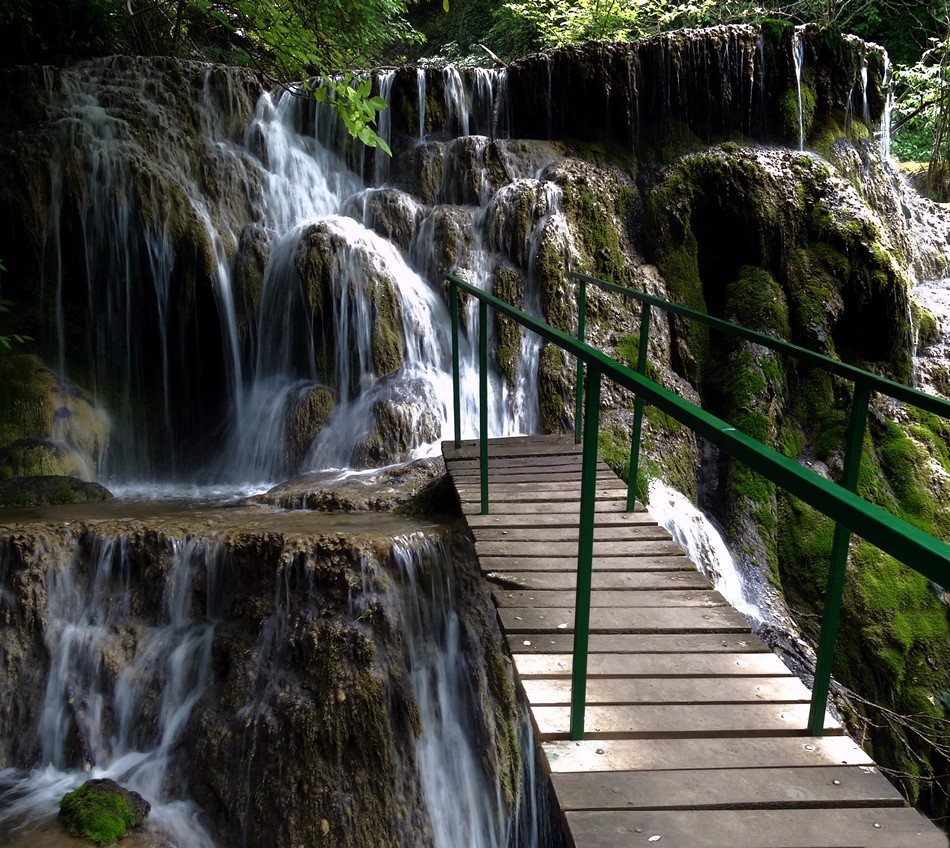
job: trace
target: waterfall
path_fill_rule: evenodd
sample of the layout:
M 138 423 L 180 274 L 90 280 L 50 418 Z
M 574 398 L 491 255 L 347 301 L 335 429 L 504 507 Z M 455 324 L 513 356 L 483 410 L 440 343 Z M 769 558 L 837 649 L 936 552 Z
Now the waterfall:
M 396 595 L 414 690 L 423 729 L 415 749 L 433 829 L 435 848 L 505 848 L 512 823 L 502 804 L 500 786 L 486 775 L 480 761 L 481 753 L 473 744 L 475 713 L 481 707 L 473 702 L 470 674 L 463 643 L 462 624 L 455 610 L 455 589 L 448 551 L 430 543 L 398 539 L 392 553 L 394 563 L 405 582 Z
M 737 569 L 733 558 L 720 533 L 704 514 L 680 493 L 668 487 L 661 480 L 653 478 L 649 483 L 649 498 L 648 511 L 672 536 L 704 574 L 714 582 L 714 586 L 734 608 L 759 626 L 771 616 L 760 606 L 749 599 L 743 580 Z
M 143 566 L 141 542 L 122 536 L 92 536 L 88 550 L 82 532 L 56 537 L 37 536 L 26 557 L 44 564 L 46 600 L 34 625 L 48 652 L 45 689 L 34 726 L 17 728 L 25 735 L 35 732 L 40 764 L 31 771 L 0 770 L 0 842 L 27 845 L 55 814 L 60 796 L 89 778 L 110 777 L 143 795 L 153 808 L 144 829 L 170 848 L 211 848 L 227 844 L 207 815 L 189 796 L 189 781 L 207 780 L 190 766 L 205 731 L 240 726 L 248 729 L 247 744 L 279 720 L 281 706 L 310 671 L 300 659 L 300 641 L 308 638 L 307 622 L 340 620 L 353 635 L 362 629 L 375 644 L 374 654 L 390 650 L 405 655 L 389 659 L 407 670 L 421 730 L 404 767 L 420 781 L 433 848 L 556 848 L 556 825 L 539 784 L 534 742 L 526 715 L 511 714 L 521 739 L 520 777 L 514 776 L 515 809 L 506 807 L 500 775 L 492 772 L 493 757 L 513 754 L 504 745 L 504 728 L 491 729 L 495 720 L 484 672 L 470 663 L 485 654 L 480 640 L 500 638 L 493 629 L 482 630 L 485 613 L 472 611 L 488 597 L 457 588 L 457 572 L 478 579 L 471 549 L 428 531 L 395 538 L 387 555 L 363 551 L 349 581 L 349 594 L 329 617 L 324 605 L 333 579 L 320 574 L 335 554 L 307 552 L 306 543 L 291 542 L 275 574 L 269 601 L 265 578 L 257 594 L 247 595 L 258 567 L 248 569 L 226 541 L 207 542 L 193 537 L 162 539 L 156 552 L 160 575 Z M 246 702 L 237 708 L 226 668 L 236 662 L 234 636 L 242 631 L 241 616 L 258 636 L 247 648 L 247 665 L 237 677 Z M 20 615 L 7 583 L 12 573 L 9 548 L 0 560 L 1 602 L 8 614 Z M 256 792 L 250 767 L 248 773 L 224 778 Z M 366 609 L 375 610 L 392 624 L 364 625 Z M 397 685 L 384 664 L 373 672 L 384 687 Z M 12 740 L 0 738 L 1 749 L 9 752 Z M 382 698 L 380 709 L 390 709 L 391 698 Z M 213 724 L 219 709 L 226 725 Z M 351 672 L 342 668 L 339 680 L 349 680 Z M 288 724 L 281 733 L 297 732 Z
M 419 132 L 419 141 L 424 141 L 425 137 L 426 94 L 426 73 L 424 68 L 417 68 L 417 89 Z
M 389 177 L 390 169 L 390 157 L 377 148 L 374 155 L 374 183 L 378 186 L 383 185 Z M 385 70 L 377 76 L 378 88 L 378 96 L 390 104 L 393 83 L 395 79 L 395 70 Z M 387 108 L 379 112 L 377 116 L 378 125 L 377 134 L 381 140 L 390 146 L 391 138 L 391 110 Z
M 193 803 L 165 783 L 193 709 L 212 681 L 212 637 L 227 595 L 223 547 L 191 539 L 171 542 L 159 605 L 145 622 L 136 623 L 141 591 L 125 537 L 95 538 L 88 558 L 81 551 L 78 536 L 58 541 L 40 540 L 38 552 L 46 562 L 45 644 L 50 662 L 36 730 L 42 765 L 31 773 L 0 772 L 0 798 L 10 795 L 0 807 L 0 834 L 27 826 L 30 822 L 54 814 L 60 796 L 89 778 L 109 777 L 142 794 L 152 804 L 152 818 L 181 848 L 212 848 L 214 844 Z M 195 587 L 199 581 L 207 587 L 207 603 L 204 609 L 194 607 Z M 74 766 L 77 753 L 83 762 L 78 770 Z
M 797 93 L 798 119 L 799 129 L 799 149 L 803 151 L 805 139 L 804 130 L 804 125 L 803 104 L 801 82 L 804 59 L 804 43 L 802 39 L 802 27 L 795 27 L 793 32 L 792 49 L 792 56 L 794 64 Z
M 884 70 L 882 86 L 886 92 L 885 106 L 880 125 L 880 137 L 881 153 L 885 160 L 890 157 L 891 141 L 891 120 L 894 101 L 894 92 L 891 77 L 892 70 L 889 55 L 885 52 L 883 56 Z

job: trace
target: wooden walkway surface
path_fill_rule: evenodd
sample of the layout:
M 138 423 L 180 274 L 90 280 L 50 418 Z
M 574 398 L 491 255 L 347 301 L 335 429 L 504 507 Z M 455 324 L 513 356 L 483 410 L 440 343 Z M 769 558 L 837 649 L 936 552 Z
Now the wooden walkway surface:
M 570 742 L 568 733 L 581 454 L 570 437 L 523 437 L 489 442 L 490 515 L 480 516 L 478 442 L 442 443 L 447 469 L 458 492 L 484 576 L 490 581 L 502 628 L 546 758 L 554 792 L 574 848 L 614 848 L 656 844 L 660 848 L 947 848 L 947 836 L 906 803 L 835 719 L 828 717 L 823 739 L 805 735 L 810 692 L 758 638 L 643 509 L 625 514 L 626 486 L 601 461 L 598 476 L 585 740 Z

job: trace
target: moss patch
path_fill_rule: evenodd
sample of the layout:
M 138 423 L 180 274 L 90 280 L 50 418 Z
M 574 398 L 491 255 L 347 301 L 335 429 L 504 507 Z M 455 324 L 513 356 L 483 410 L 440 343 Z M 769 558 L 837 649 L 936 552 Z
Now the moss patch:
M 149 806 L 140 796 L 123 789 L 110 780 L 91 780 L 65 795 L 60 803 L 60 816 L 66 828 L 72 835 L 90 840 L 99 845 L 111 844 L 124 837 L 130 829 L 139 826 L 148 814 Z

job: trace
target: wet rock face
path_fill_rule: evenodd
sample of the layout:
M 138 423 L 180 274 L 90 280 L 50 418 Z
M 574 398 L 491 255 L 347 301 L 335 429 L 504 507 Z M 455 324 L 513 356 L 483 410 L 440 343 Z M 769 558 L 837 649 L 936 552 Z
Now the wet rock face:
M 329 842 L 349 848 L 419 848 L 433 844 L 417 750 L 424 719 L 409 671 L 436 656 L 443 637 L 440 598 L 457 597 L 459 663 L 463 661 L 475 745 L 488 787 L 499 781 L 505 810 L 514 809 L 521 765 L 514 725 L 518 719 L 510 673 L 501 660 L 494 610 L 468 548 L 431 532 L 412 543 L 394 542 L 386 520 L 263 513 L 259 507 L 232 515 L 226 510 L 137 521 L 126 536 L 129 521 L 70 522 L 69 526 L 4 528 L 0 557 L 0 644 L 6 657 L 0 676 L 0 767 L 29 767 L 52 755 L 60 769 L 107 764 L 117 752 L 158 750 L 163 739 L 169 741 L 167 771 L 144 779 L 157 801 L 186 800 L 197 803 L 218 844 L 285 848 Z M 75 647 L 68 680 L 51 680 L 71 623 L 84 637 Z M 304 528 L 317 525 L 379 528 L 370 533 L 307 533 Z M 46 704 L 61 697 L 64 710 L 52 726 Z M 166 651 L 168 617 L 177 636 L 177 653 Z M 132 699 L 135 722 L 123 715 Z
M 250 211 L 261 206 L 254 165 L 228 154 L 244 137 L 259 84 L 248 74 L 170 60 L 110 57 L 69 69 L 18 69 L 3 72 L 18 82 L 9 119 L 0 130 L 0 225 L 9 236 L 0 249 L 9 272 L 4 281 L 5 295 L 16 301 L 17 331 L 32 334 L 47 361 L 57 361 L 59 344 L 70 349 L 69 371 L 80 382 L 110 395 L 128 433 L 134 430 L 140 445 L 133 449 L 113 441 L 113 452 L 147 454 L 149 437 L 169 455 L 172 434 L 157 434 L 152 403 L 165 392 L 196 399 L 168 424 L 180 431 L 217 412 L 219 377 L 205 368 L 168 368 L 168 361 L 200 362 L 216 356 L 198 339 L 218 336 L 212 286 L 219 258 L 210 230 L 223 233 L 222 255 L 233 252 Z M 161 336 L 176 335 L 179 343 L 162 353 Z M 166 371 L 175 371 L 163 387 L 163 356 Z M 134 324 L 117 333 L 116 325 Z
M 827 35 L 814 28 L 797 28 L 776 22 L 762 27 L 732 25 L 665 33 L 635 42 L 574 45 L 518 60 L 510 65 L 504 82 L 507 109 L 496 109 L 491 120 L 485 107 L 473 111 L 486 114 L 474 133 L 521 138 L 612 140 L 645 160 L 667 158 L 678 146 L 704 144 L 738 134 L 764 143 L 799 144 L 795 53 L 801 56 L 803 98 L 809 102 L 810 126 L 817 133 L 829 119 L 854 110 L 862 121 L 877 124 L 885 108 L 883 50 L 854 38 Z M 424 135 L 444 131 L 459 135 L 460 129 L 448 113 L 454 79 L 439 70 L 425 70 Z M 419 101 L 416 68 L 397 71 L 394 87 L 393 135 L 397 139 L 419 139 Z M 486 71 L 461 71 L 478 98 L 502 86 L 471 77 Z M 789 115 L 789 97 L 795 102 Z

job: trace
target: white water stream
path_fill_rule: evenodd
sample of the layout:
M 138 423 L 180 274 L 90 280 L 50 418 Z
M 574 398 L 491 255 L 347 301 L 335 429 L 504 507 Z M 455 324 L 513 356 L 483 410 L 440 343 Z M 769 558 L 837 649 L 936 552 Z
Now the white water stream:
M 747 617 L 756 626 L 770 619 L 769 614 L 750 599 L 732 556 L 721 534 L 705 514 L 698 509 L 682 494 L 664 484 L 661 480 L 654 478 L 649 481 L 649 498 L 648 511 L 673 537 L 690 558 L 713 583 L 715 587 L 735 609 Z

